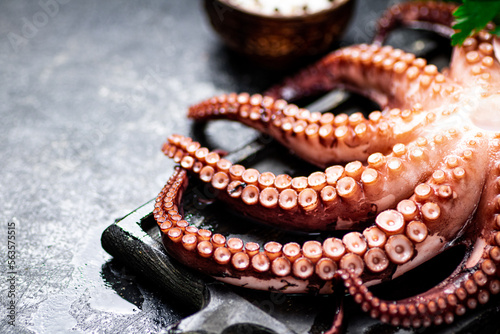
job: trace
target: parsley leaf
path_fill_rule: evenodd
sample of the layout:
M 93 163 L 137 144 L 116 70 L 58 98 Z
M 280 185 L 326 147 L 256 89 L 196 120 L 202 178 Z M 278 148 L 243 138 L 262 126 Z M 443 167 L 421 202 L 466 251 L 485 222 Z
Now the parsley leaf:
M 456 22 L 453 27 L 456 31 L 452 37 L 452 45 L 461 45 L 466 38 L 482 29 L 491 21 L 498 23 L 500 16 L 500 1 L 490 0 L 463 0 L 462 5 L 457 8 L 453 14 L 455 16 Z M 500 36 L 500 27 L 497 27 L 492 33 Z

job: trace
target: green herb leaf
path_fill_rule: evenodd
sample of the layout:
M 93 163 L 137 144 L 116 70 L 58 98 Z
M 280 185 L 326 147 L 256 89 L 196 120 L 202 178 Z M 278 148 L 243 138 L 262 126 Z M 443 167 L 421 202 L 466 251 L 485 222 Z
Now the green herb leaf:
M 452 38 L 452 45 L 461 45 L 468 36 L 481 30 L 491 21 L 497 21 L 500 17 L 500 1 L 492 0 L 462 0 L 463 4 L 457 8 L 453 14 L 456 19 L 456 23 L 453 27 L 456 31 Z M 497 28 L 493 33 L 499 36 L 500 30 Z

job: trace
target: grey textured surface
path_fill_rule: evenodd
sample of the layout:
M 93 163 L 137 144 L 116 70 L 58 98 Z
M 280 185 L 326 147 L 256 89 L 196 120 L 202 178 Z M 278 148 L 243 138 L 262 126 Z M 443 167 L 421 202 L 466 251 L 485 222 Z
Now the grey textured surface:
M 23 1 L 0 2 L 0 215 L 1 233 L 0 332 L 52 333 L 63 332 L 102 332 L 111 333 L 158 332 L 185 315 L 176 305 L 112 260 L 100 246 L 100 234 L 110 223 L 155 196 L 169 176 L 174 165 L 159 152 L 162 142 L 170 133 L 190 134 L 191 122 L 185 119 L 186 108 L 193 103 L 221 92 L 236 91 L 261 91 L 280 78 L 280 74 L 270 73 L 254 68 L 227 52 L 207 24 L 199 2 L 182 0 L 108 1 Z M 14 328 L 7 323 L 7 306 L 11 299 L 7 295 L 7 245 L 8 223 L 15 223 L 15 296 L 17 315 Z M 369 41 L 373 22 L 387 2 L 370 2 L 374 9 L 364 12 L 363 21 L 350 29 L 347 40 L 351 43 Z M 224 135 L 216 138 L 224 148 L 235 138 L 243 142 L 256 134 L 238 125 L 219 122 L 208 127 L 208 134 L 215 134 L 224 127 Z

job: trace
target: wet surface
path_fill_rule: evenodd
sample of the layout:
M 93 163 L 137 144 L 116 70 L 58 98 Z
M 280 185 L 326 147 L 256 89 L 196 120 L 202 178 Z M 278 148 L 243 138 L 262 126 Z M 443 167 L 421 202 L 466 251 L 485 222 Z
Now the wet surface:
M 107 226 L 156 195 L 171 174 L 173 163 L 159 151 L 162 143 L 170 133 L 193 134 L 197 129 L 184 117 L 188 105 L 219 93 L 234 91 L 262 91 L 281 78 L 283 74 L 261 70 L 235 56 L 224 47 L 211 30 L 203 14 L 201 2 L 180 0 L 147 0 L 138 2 L 46 0 L 36 2 L 24 1 L 0 2 L 0 221 L 2 234 L 0 272 L 3 276 L 0 285 L 0 333 L 47 333 L 88 332 L 111 333 L 161 332 L 188 314 L 176 300 L 168 297 L 101 249 L 100 236 Z M 367 42 L 371 38 L 374 22 L 389 1 L 359 1 L 354 21 L 342 44 Z M 243 143 L 255 136 L 255 132 L 236 124 L 220 122 L 209 126 L 206 133 L 209 140 L 228 149 L 237 141 Z M 7 234 L 15 230 L 15 265 L 7 263 Z M 8 324 L 7 307 L 13 299 L 15 303 L 15 326 Z M 6 278 L 14 276 L 14 298 L 8 296 Z

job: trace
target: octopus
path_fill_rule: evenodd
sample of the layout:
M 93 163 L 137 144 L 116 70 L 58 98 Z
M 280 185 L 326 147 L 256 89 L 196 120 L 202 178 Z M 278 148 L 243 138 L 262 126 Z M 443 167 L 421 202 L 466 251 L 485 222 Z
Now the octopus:
M 374 43 L 349 46 L 333 52 L 263 94 L 233 93 L 211 98 L 189 108 L 189 117 L 197 121 L 228 119 L 238 121 L 267 134 L 300 157 L 315 165 L 319 170 L 305 176 L 276 175 L 233 163 L 188 137 L 173 134 L 163 146 L 163 152 L 180 165 L 157 198 L 154 212 L 167 252 L 183 263 L 225 282 L 249 288 L 295 293 L 305 292 L 330 293 L 336 289 L 346 289 L 363 310 L 373 317 L 396 326 L 417 327 L 452 323 L 456 317 L 489 301 L 492 295 L 500 293 L 500 115 L 496 115 L 500 104 L 500 41 L 489 32 L 494 28 L 491 24 L 454 48 L 449 67 L 442 71 L 422 58 L 381 43 L 389 31 L 398 26 L 421 26 L 450 35 L 455 6 L 448 3 L 417 2 L 396 5 L 382 17 Z M 281 244 L 272 240 L 262 245 L 223 235 L 191 225 L 183 216 L 182 199 L 188 183 L 188 173 L 219 190 L 218 198 L 234 209 L 258 221 L 284 229 L 306 231 L 345 231 L 340 237 Z M 374 295 L 367 287 L 396 278 L 445 251 L 461 244 L 466 250 L 463 260 L 450 276 L 428 291 L 400 300 L 385 300 Z M 362 113 L 340 114 L 311 112 L 288 102 L 326 92 L 339 87 L 345 88 L 370 98 L 380 106 L 381 111 L 372 111 L 366 118 Z M 333 323 L 332 334 L 338 327 L 338 323 Z

